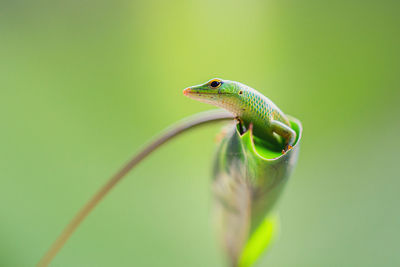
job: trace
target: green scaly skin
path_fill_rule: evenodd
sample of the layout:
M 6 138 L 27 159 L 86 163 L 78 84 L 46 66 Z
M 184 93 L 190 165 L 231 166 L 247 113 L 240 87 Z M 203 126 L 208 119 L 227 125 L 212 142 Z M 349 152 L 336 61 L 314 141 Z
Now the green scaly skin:
M 239 82 L 219 79 L 215 78 L 203 84 L 189 87 L 184 90 L 184 94 L 191 98 L 223 108 L 233 113 L 246 128 L 253 127 L 253 131 L 254 135 L 268 142 L 276 148 L 282 147 L 282 138 L 284 141 L 284 152 L 292 147 L 296 139 L 296 132 L 290 126 L 289 120 L 283 112 L 269 99 L 254 89 Z

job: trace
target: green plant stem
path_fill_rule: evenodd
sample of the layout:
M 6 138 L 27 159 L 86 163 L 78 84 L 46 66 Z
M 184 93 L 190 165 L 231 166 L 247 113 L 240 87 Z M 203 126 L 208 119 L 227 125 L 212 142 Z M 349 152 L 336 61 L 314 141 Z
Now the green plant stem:
M 152 142 L 146 146 L 129 161 L 116 173 L 109 179 L 107 183 L 100 188 L 95 194 L 83 207 L 75 216 L 65 228 L 46 253 L 41 259 L 37 265 L 40 267 L 48 266 L 69 238 L 77 228 L 88 215 L 118 182 L 125 177 L 127 173 L 145 158 L 159 147 L 180 134 L 198 126 L 224 120 L 230 120 L 234 118 L 232 114 L 221 110 L 215 110 L 213 111 L 205 112 L 194 115 L 183 120 L 170 127 L 162 134 Z

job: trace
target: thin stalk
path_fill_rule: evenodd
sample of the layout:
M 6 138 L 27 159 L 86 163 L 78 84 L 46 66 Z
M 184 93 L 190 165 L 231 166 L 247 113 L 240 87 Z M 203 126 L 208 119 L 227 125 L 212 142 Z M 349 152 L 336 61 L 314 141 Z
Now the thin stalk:
M 100 188 L 95 194 L 81 209 L 65 228 L 46 253 L 41 259 L 37 265 L 39 267 L 48 266 L 73 233 L 82 222 L 115 185 L 125 177 L 127 173 L 145 158 L 159 147 L 180 134 L 198 126 L 218 121 L 234 119 L 233 115 L 221 110 L 212 110 L 214 111 L 205 112 L 194 115 L 183 120 L 170 127 L 146 146 L 129 161 L 116 173 L 109 179 L 107 183 Z

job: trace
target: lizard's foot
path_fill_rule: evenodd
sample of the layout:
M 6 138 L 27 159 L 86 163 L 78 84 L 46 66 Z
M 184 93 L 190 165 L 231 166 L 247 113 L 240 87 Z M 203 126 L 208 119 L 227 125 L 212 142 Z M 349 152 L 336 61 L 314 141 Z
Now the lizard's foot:
M 240 134 L 244 134 L 247 130 L 242 120 L 237 116 L 236 118 L 235 116 L 235 120 L 236 120 L 239 127 L 238 127 L 240 130 Z
M 286 145 L 284 149 L 282 150 L 282 154 L 284 154 L 289 150 L 293 148 L 291 145 Z

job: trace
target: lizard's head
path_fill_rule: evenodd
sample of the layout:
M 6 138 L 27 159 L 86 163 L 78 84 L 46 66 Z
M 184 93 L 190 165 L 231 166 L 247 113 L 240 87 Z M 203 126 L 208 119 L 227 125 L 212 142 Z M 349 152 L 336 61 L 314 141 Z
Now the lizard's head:
M 226 105 L 233 102 L 240 96 L 241 92 L 235 81 L 223 80 L 218 78 L 214 78 L 204 84 L 193 86 L 187 88 L 183 91 L 184 95 L 197 100 L 207 103 L 226 108 L 228 109 Z

